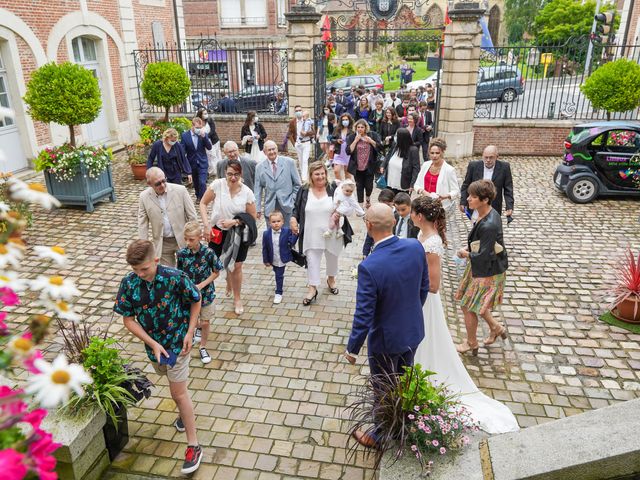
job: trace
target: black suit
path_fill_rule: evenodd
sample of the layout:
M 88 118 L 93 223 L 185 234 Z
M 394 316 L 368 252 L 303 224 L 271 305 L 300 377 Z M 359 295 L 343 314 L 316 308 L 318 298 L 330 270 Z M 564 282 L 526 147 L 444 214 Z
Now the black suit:
M 218 104 L 220 113 L 221 112 L 230 113 L 238 113 L 236 105 L 234 100 L 228 97 L 224 97 L 219 100 Z
M 417 238 L 420 232 L 419 227 L 415 226 L 410 217 L 407 221 L 407 228 L 408 238 Z M 400 218 L 399 214 L 394 210 L 394 217 L 396 222 L 394 226 L 393 232 L 395 235 L 399 234 L 397 230 L 399 226 Z
M 494 169 L 491 179 L 496 188 L 497 194 L 495 199 L 492 203 L 492 207 L 500 214 L 502 213 L 502 201 L 503 195 L 506 203 L 506 210 L 512 210 L 514 205 L 513 187 L 512 176 L 509 163 L 497 160 Z M 484 171 L 484 162 L 482 160 L 469 162 L 464 181 L 461 187 L 461 205 L 468 206 L 467 195 L 467 189 L 470 184 L 477 180 L 483 179 Z
M 427 130 L 427 126 L 432 126 L 433 122 L 432 115 L 430 111 L 427 110 L 423 113 L 419 112 L 420 117 L 423 123 L 424 130 L 421 144 L 423 156 L 423 161 L 429 161 L 428 149 L 429 151 L 429 143 L 431 135 L 431 131 Z

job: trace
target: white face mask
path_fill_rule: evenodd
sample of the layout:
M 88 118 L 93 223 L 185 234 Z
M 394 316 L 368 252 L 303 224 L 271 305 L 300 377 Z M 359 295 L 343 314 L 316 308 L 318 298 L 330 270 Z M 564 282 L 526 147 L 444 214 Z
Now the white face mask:
M 257 116 L 255 117 L 254 118 L 254 123 L 258 123 L 259 118 Z
M 208 120 L 208 114 L 203 114 L 202 118 L 206 120 L 207 118 Z
M 198 135 L 200 134 L 201 130 L 200 128 L 195 128 L 194 131 L 195 134 Z
M 329 109 L 325 109 L 324 112 L 324 114 L 326 114 L 330 113 L 330 110 Z
M 296 111 L 295 114 L 296 117 L 298 118 L 302 118 L 302 112 L 300 111 Z
M 343 119 L 342 124 L 344 127 L 348 127 L 349 126 L 349 122 L 348 120 L 344 120 Z
M 176 141 L 168 141 L 168 144 L 172 146 L 176 144 L 178 142 Z

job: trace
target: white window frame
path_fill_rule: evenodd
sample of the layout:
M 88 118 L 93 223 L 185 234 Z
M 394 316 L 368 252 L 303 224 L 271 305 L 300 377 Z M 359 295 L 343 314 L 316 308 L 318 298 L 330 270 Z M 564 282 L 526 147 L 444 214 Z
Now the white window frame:
M 220 0 L 219 7 L 219 23 L 221 28 L 247 28 L 266 27 L 268 23 L 268 17 L 267 0 L 262 0 L 264 4 L 264 17 L 251 17 L 247 15 L 245 0 L 233 0 L 234 2 L 238 2 L 240 5 L 240 18 L 225 18 L 223 14 L 222 0 Z
M 284 15 L 287 11 L 287 0 L 276 0 L 276 11 L 277 19 L 276 23 L 279 28 L 287 28 L 287 21 Z

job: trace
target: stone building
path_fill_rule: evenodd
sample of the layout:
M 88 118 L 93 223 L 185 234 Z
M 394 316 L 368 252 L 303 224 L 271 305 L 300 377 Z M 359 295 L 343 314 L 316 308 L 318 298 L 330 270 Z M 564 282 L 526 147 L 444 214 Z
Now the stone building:
M 42 148 L 48 145 L 58 145 L 68 140 L 68 130 L 65 126 L 36 122 L 28 115 L 22 98 L 33 70 L 51 61 L 61 62 L 69 61 L 81 64 L 92 71 L 98 80 L 102 94 L 103 107 L 94 122 L 78 127 L 78 143 L 107 144 L 128 143 L 136 139 L 138 122 L 136 81 L 131 52 L 143 45 L 162 44 L 176 39 L 176 23 L 179 31 L 183 30 L 182 12 L 182 0 L 28 0 L 3 0 L 0 6 L 0 105 L 12 108 L 16 113 L 15 119 L 0 118 L 0 142 L 9 162 L 2 168 L 9 171 L 18 171 L 28 167 L 28 159 L 35 157 Z M 179 17 L 174 18 L 174 1 Z

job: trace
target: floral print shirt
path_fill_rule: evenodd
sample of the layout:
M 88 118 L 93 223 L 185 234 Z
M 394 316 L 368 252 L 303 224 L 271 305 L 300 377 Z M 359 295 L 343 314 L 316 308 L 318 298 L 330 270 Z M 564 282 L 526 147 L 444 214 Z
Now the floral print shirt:
M 158 264 L 156 275 L 152 282 L 147 282 L 133 272 L 125 276 L 121 282 L 114 307 L 115 312 L 126 317 L 135 317 L 147 334 L 166 349 L 173 351 L 176 355 L 181 352 L 190 321 L 190 305 L 201 300 L 201 295 L 194 283 L 181 271 Z M 145 344 L 146 351 L 149 358 L 153 363 L 157 361 L 151 349 Z
M 191 249 L 187 247 L 180 249 L 177 253 L 177 268 L 188 276 L 195 284 L 199 284 L 208 278 L 213 271 L 220 271 L 224 268 L 222 263 L 212 249 L 205 245 L 201 244 L 199 250 L 194 253 Z M 202 298 L 202 305 L 203 307 L 213 303 L 215 296 L 215 287 L 213 281 L 200 291 Z

